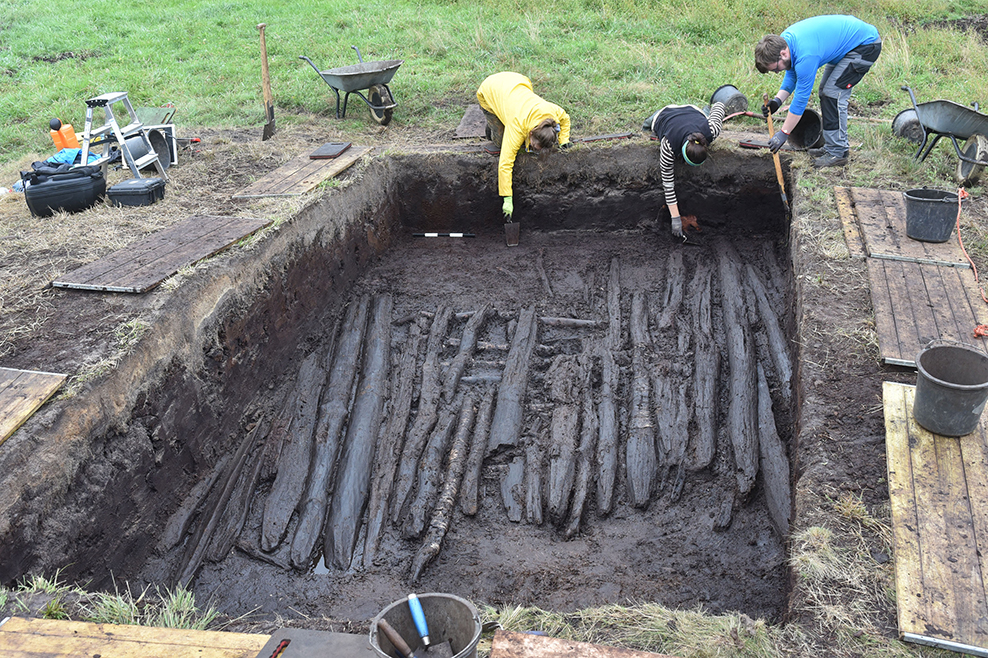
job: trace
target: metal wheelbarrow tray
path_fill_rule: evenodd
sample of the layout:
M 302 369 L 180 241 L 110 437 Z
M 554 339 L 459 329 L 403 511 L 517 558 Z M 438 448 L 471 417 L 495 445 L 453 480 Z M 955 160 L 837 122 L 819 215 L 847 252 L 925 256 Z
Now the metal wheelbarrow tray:
M 388 60 L 364 62 L 357 46 L 350 46 L 356 51 L 360 63 L 321 71 L 307 56 L 299 56 L 312 66 L 327 85 L 332 88 L 336 96 L 336 118 L 344 119 L 350 94 L 354 93 L 370 108 L 372 117 L 383 126 L 390 122 L 396 102 L 388 85 L 404 60 Z M 340 91 L 344 93 L 341 110 Z M 367 90 L 367 97 L 360 90 Z
M 970 108 L 951 101 L 940 100 L 918 103 L 910 87 L 902 85 L 901 89 L 909 93 L 917 119 L 923 132 L 922 142 L 914 157 L 923 162 L 942 137 L 949 137 L 960 160 L 957 172 L 957 181 L 962 184 L 970 184 L 976 181 L 984 166 L 988 166 L 988 116 L 979 112 L 976 103 Z M 958 144 L 958 139 L 965 140 L 963 148 Z M 934 135 L 933 140 L 927 145 L 930 134 Z

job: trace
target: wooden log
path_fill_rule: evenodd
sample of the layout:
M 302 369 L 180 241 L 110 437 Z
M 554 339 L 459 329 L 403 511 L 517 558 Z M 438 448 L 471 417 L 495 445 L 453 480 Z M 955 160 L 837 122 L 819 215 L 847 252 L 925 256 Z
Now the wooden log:
M 201 505 L 222 475 L 227 469 L 231 456 L 227 454 L 222 456 L 216 463 L 208 476 L 200 480 L 187 494 L 178 508 L 169 519 L 160 539 L 156 550 L 160 553 L 166 552 L 181 543 Z
M 576 451 L 579 434 L 580 402 L 582 396 L 581 383 L 585 378 L 575 355 L 560 355 L 554 360 L 547 373 L 553 406 L 550 427 L 547 510 L 550 521 L 558 525 L 566 519 L 576 471 L 577 456 Z
M 746 270 L 748 287 L 754 294 L 762 325 L 766 333 L 769 354 L 778 382 L 777 390 L 781 400 L 787 406 L 792 403 L 793 379 L 793 369 L 790 357 L 789 343 L 784 334 L 780 323 L 779 316 L 770 300 L 764 285 L 752 265 L 747 263 Z
M 285 387 L 289 389 L 281 401 L 275 407 L 274 415 L 268 431 L 268 436 L 265 440 L 264 447 L 261 457 L 262 465 L 259 477 L 260 481 L 271 481 L 277 476 L 278 460 L 289 431 L 293 415 L 292 408 L 292 398 L 294 391 L 294 387 Z
M 544 259 L 545 249 L 540 247 L 536 261 L 536 267 L 540 276 L 548 297 L 553 297 L 553 292 L 544 264 Z
M 674 381 L 670 375 L 658 375 L 653 378 L 653 389 L 655 397 L 656 426 L 662 452 L 659 461 L 662 465 L 660 481 L 663 488 L 668 485 L 670 502 L 679 500 L 685 480 L 686 466 L 684 462 L 689 438 L 688 426 L 691 412 L 687 399 L 688 386 Z
M 542 316 L 539 319 L 542 324 L 549 326 L 553 326 L 571 328 L 592 328 L 601 324 L 596 320 L 591 319 L 571 318 L 548 316 Z
M 516 523 L 520 522 L 524 514 L 525 506 L 524 495 L 525 457 L 516 457 L 509 464 L 501 483 L 501 490 L 502 500 L 509 520 Z
M 524 403 L 531 353 L 536 342 L 537 328 L 535 320 L 535 307 L 522 309 L 507 358 L 501 383 L 498 389 L 498 395 L 490 431 L 488 452 L 492 452 L 504 446 L 514 446 L 518 444 L 524 415 Z
M 602 372 L 599 410 L 599 429 L 597 447 L 597 508 L 599 516 L 607 516 L 613 508 L 614 488 L 617 477 L 618 461 L 618 445 L 619 433 L 616 396 L 618 390 L 620 371 L 614 360 L 611 350 L 605 346 L 601 351 Z
M 606 347 L 611 350 L 620 350 L 623 346 L 621 327 L 621 311 L 620 262 L 618 257 L 613 257 L 610 263 L 607 297 L 608 323 L 608 330 Z
M 339 343 L 325 385 L 320 405 L 319 417 L 313 439 L 313 453 L 305 493 L 298 507 L 299 515 L 289 554 L 290 563 L 296 570 L 305 571 L 310 567 L 315 549 L 323 533 L 329 494 L 332 484 L 333 470 L 338 458 L 344 424 L 349 412 L 354 382 L 358 368 L 370 304 L 369 298 L 365 296 L 359 301 L 348 306 Z
M 656 472 L 659 465 L 656 452 L 656 438 L 653 411 L 651 404 L 651 382 L 645 356 L 650 342 L 649 338 L 644 293 L 637 291 L 633 295 L 630 325 L 633 346 L 632 365 L 632 384 L 626 457 L 627 484 L 631 506 L 640 508 L 647 505 L 653 492 Z
M 577 469 L 572 501 L 564 531 L 564 535 L 568 540 L 575 536 L 579 530 L 594 467 L 594 459 L 599 429 L 598 419 L 594 406 L 592 389 L 587 380 L 584 389 L 581 421 L 580 440 L 577 462 Z M 589 362 L 585 366 L 585 372 L 588 377 L 591 368 Z
M 222 516 L 215 529 L 204 559 L 210 562 L 220 562 L 230 553 L 246 522 L 259 478 L 262 465 L 262 460 L 260 456 L 263 451 L 263 443 L 258 451 L 250 451 Z M 263 429 L 258 432 L 259 436 L 269 435 L 265 424 L 259 423 Z
M 439 382 L 440 378 L 439 356 L 452 314 L 451 308 L 443 306 L 436 315 L 432 323 L 426 349 L 426 355 L 423 364 L 418 407 L 413 424 L 405 440 L 393 493 L 391 512 L 392 523 L 396 523 L 404 511 L 414 483 L 414 478 L 422 452 L 438 417 L 438 407 L 440 392 Z
M 431 516 L 425 539 L 413 560 L 412 569 L 412 583 L 417 582 L 427 566 L 440 552 L 443 539 L 449 529 L 462 478 L 467 465 L 467 454 L 476 414 L 476 401 L 473 393 L 468 393 L 463 398 L 453 444 L 449 452 L 442 490 Z
M 370 331 L 367 337 L 360 377 L 347 428 L 329 510 L 324 546 L 325 563 L 345 570 L 351 564 L 368 498 L 376 444 L 389 383 L 390 347 L 390 325 L 393 302 L 390 294 L 376 297 Z
M 526 447 L 525 466 L 525 501 L 526 521 L 533 525 L 541 525 L 544 519 L 543 512 L 542 480 L 543 462 L 543 450 L 537 435 L 531 437 Z
M 314 351 L 303 362 L 299 370 L 295 390 L 292 396 L 292 421 L 279 458 L 278 472 L 271 490 L 266 500 L 262 522 L 261 549 L 269 553 L 276 548 L 284 536 L 290 520 L 302 496 L 311 458 L 312 445 L 322 385 L 326 377 L 323 363 L 324 357 Z
M 481 374 L 465 376 L 461 378 L 460 382 L 464 384 L 474 385 L 475 384 L 497 384 L 502 380 L 502 376 L 499 374 L 490 373 L 492 374 Z
M 712 269 L 704 262 L 697 267 L 691 286 L 690 308 L 694 341 L 693 380 L 693 414 L 696 430 L 690 437 L 687 462 L 689 470 L 696 471 L 706 469 L 713 462 L 716 450 L 718 385 L 720 366 L 720 352 L 712 334 L 712 309 L 711 305 Z
M 426 444 L 417 472 L 417 484 L 414 495 L 411 499 L 402 534 L 407 539 L 420 537 L 424 530 L 439 490 L 443 458 L 447 451 L 456 424 L 457 414 L 455 410 L 445 409 L 441 413 L 438 421 Z
M 396 376 L 392 378 L 392 388 L 390 408 L 384 432 L 379 442 L 370 499 L 368 506 L 368 520 L 363 557 L 365 567 L 373 564 L 379 544 L 381 531 L 387 512 L 388 503 L 401 450 L 401 441 L 407 425 L 414 394 L 415 370 L 422 339 L 421 330 L 417 324 L 411 324 Z
M 491 305 L 488 303 L 483 305 L 481 309 L 469 318 L 464 328 L 460 342 L 458 353 L 446 371 L 443 387 L 443 398 L 447 403 L 451 403 L 467 363 L 474 355 L 478 336 L 491 309 Z
M 718 262 L 721 286 L 721 296 L 729 364 L 727 430 L 733 448 L 738 495 L 743 501 L 753 488 L 758 468 L 757 403 L 757 384 L 756 363 L 751 331 L 746 319 L 745 299 L 738 272 L 738 256 L 729 245 L 723 244 L 718 255 Z
M 681 250 L 674 250 L 669 257 L 666 275 L 664 294 L 662 300 L 662 310 L 657 316 L 656 329 L 660 331 L 671 327 L 680 309 L 684 295 L 685 281 L 685 271 Z
M 758 423 L 761 473 L 768 511 L 771 519 L 776 530 L 783 539 L 788 538 L 789 522 L 792 511 L 792 500 L 789 463 L 785 447 L 778 434 L 772 407 L 772 402 L 768 384 L 763 368 L 759 365 L 757 369 L 758 377 Z
M 462 490 L 460 499 L 462 512 L 468 516 L 475 516 L 479 507 L 479 485 L 483 459 L 487 445 L 496 388 L 491 386 L 484 394 L 477 413 L 469 457 L 462 483 Z

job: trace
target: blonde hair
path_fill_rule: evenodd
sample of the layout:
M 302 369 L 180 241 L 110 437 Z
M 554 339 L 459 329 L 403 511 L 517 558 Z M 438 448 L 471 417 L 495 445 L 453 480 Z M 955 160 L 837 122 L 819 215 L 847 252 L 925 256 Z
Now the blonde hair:
M 558 142 L 559 125 L 552 119 L 544 119 L 531 133 L 531 143 L 539 151 L 552 149 Z

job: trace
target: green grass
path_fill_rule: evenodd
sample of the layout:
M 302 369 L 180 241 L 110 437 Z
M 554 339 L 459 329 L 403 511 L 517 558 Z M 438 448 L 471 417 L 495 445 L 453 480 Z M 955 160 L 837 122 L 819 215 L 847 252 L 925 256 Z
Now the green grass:
M 922 100 L 949 98 L 966 104 L 988 86 L 988 51 L 976 35 L 922 27 L 925 23 L 988 11 L 984 1 L 904 0 L 826 2 L 750 0 L 548 0 L 542 3 L 432 0 L 337 0 L 288 3 L 170 0 L 123 3 L 98 0 L 41 1 L 9 0 L 0 6 L 0 165 L 26 152 L 50 152 L 47 120 L 56 115 L 82 132 L 87 98 L 111 91 L 127 91 L 137 107 L 175 103 L 178 127 L 259 127 L 262 123 L 258 23 L 264 22 L 278 122 L 291 122 L 295 113 L 332 114 L 336 106 L 332 91 L 298 55 L 308 55 L 322 69 L 356 63 L 355 44 L 366 60 L 404 59 L 392 85 L 399 104 L 394 125 L 432 129 L 454 125 L 485 75 L 501 70 L 517 70 L 533 78 L 537 92 L 567 108 L 582 131 L 636 129 L 641 118 L 668 102 L 705 104 L 715 88 L 730 82 L 752 99 L 775 90 L 779 77 L 757 75 L 752 64 L 752 47 L 765 32 L 778 32 L 799 18 L 834 11 L 852 13 L 877 25 L 886 40 L 882 58 L 854 96 L 868 114 L 890 118 L 910 102 L 899 86 L 909 82 Z

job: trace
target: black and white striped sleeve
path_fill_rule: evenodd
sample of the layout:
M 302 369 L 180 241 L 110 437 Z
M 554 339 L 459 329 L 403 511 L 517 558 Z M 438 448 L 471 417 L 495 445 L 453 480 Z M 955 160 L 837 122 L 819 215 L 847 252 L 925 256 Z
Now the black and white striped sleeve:
M 725 105 L 721 102 L 717 102 L 712 105 L 708 119 L 708 124 L 713 139 L 716 139 L 719 135 L 722 129 L 726 110 Z
M 674 185 L 674 166 L 675 162 L 673 149 L 670 143 L 666 137 L 662 137 L 660 143 L 660 170 L 665 196 L 666 204 L 671 207 L 677 203 Z

